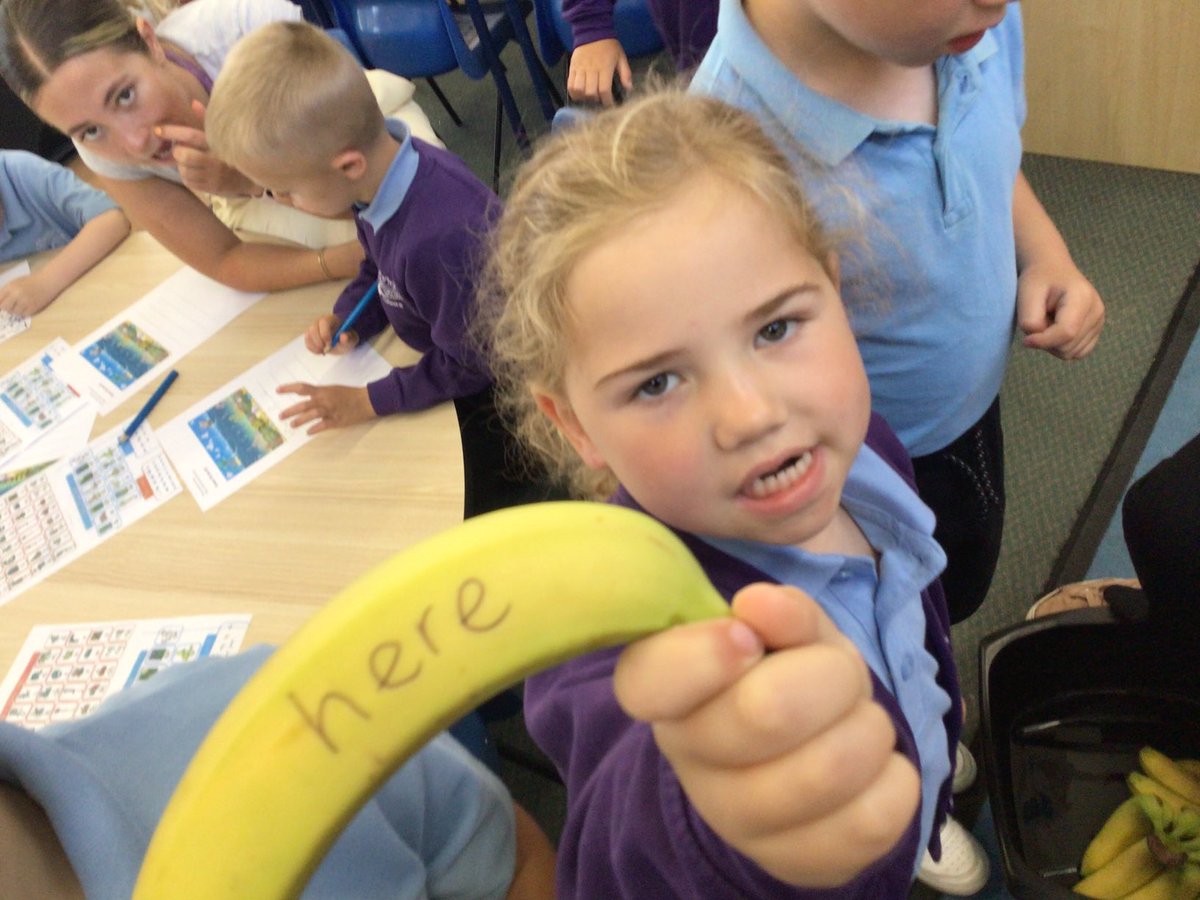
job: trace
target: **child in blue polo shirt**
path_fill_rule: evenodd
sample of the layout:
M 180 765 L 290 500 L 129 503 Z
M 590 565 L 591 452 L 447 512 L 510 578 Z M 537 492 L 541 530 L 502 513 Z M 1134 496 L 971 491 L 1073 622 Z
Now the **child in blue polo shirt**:
M 716 37 L 692 82 L 692 89 L 725 99 L 755 113 L 774 138 L 817 174 L 807 179 L 823 218 L 841 227 L 869 218 L 865 243 L 843 258 L 843 290 L 854 313 L 852 323 L 870 381 L 873 408 L 894 428 L 912 457 L 920 496 L 937 515 L 936 537 L 949 558 L 942 579 L 952 623 L 964 620 L 984 601 L 998 560 L 1005 507 L 1002 431 L 998 396 L 1016 326 L 1024 333 L 1023 344 L 1071 360 L 1086 356 L 1098 341 L 1105 317 L 1102 298 L 1075 265 L 1062 238 L 1022 174 L 1020 129 L 1025 117 L 1020 6 L 1003 0 L 947 0 L 915 6 L 884 0 L 722 0 Z M 957 878 L 955 860 L 980 856 L 956 828 L 943 862 L 927 859 L 920 877 L 939 890 L 970 894 L 980 881 Z
M 17 316 L 31 316 L 48 306 L 59 294 L 119 244 L 128 234 L 131 226 L 123 213 L 106 194 L 86 184 L 69 170 L 26 151 L 0 149 L 0 262 L 17 259 L 45 250 L 64 248 L 30 275 L 12 280 L 0 287 L 0 309 Z

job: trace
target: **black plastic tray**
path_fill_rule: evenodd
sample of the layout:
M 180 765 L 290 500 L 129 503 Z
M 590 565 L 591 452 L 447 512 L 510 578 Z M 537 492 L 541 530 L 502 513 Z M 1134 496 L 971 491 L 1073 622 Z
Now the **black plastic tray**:
M 1192 632 L 1118 621 L 1108 609 L 1092 607 L 1023 623 L 989 636 L 980 644 L 981 720 L 983 760 L 1006 884 L 1015 897 L 1076 900 L 1069 887 L 1078 880 L 1077 865 L 1087 844 L 1115 807 L 1129 795 L 1125 777 L 1138 766 L 1137 751 L 1147 743 L 1171 756 L 1200 756 L 1200 649 Z

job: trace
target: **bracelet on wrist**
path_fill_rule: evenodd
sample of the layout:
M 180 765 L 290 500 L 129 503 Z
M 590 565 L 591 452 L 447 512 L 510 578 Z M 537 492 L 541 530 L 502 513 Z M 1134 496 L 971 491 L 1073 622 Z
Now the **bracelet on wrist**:
M 325 257 L 326 248 L 323 248 L 317 251 L 317 257 L 320 268 L 326 280 L 334 280 L 334 277 L 327 264 Z

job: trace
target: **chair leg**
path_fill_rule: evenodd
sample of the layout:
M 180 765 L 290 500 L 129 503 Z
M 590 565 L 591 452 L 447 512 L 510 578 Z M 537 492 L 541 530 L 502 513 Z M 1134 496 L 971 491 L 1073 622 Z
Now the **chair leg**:
M 463 123 L 460 117 L 451 104 L 448 98 L 437 83 L 434 77 L 430 76 L 425 79 L 437 98 L 456 126 L 462 127 Z
M 527 27 L 523 11 L 518 0 L 505 0 L 506 12 L 511 22 L 516 40 L 520 47 L 533 86 L 546 120 L 552 120 L 556 111 L 563 103 L 533 46 L 532 39 Z
M 501 163 L 502 141 L 503 102 L 498 90 L 497 92 L 496 113 L 494 131 L 493 182 L 493 191 L 499 195 L 499 186 Z

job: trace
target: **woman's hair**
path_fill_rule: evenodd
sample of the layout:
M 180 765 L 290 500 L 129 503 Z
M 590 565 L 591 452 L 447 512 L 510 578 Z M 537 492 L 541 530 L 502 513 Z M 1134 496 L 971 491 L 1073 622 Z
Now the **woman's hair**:
M 0 73 L 9 86 L 26 104 L 31 106 L 44 82 L 65 62 L 74 57 L 97 49 L 108 48 L 118 52 L 147 52 L 147 48 L 136 27 L 135 16 L 158 12 L 164 0 L 153 6 L 119 0 L 4 0 L 0 9 Z
M 493 237 L 479 302 L 476 337 L 487 354 L 495 377 L 498 406 L 526 449 L 579 496 L 604 496 L 616 487 L 611 473 L 588 470 L 562 435 L 537 408 L 530 388 L 562 396 L 573 321 L 565 286 L 583 256 L 638 219 L 666 208 L 685 188 L 706 177 L 749 195 L 764 205 L 793 239 L 824 265 L 833 248 L 804 195 L 791 163 L 749 114 L 719 101 L 671 87 L 659 89 L 614 109 L 602 112 L 545 140 L 518 174 Z
M 280 21 L 261 26 L 237 42 L 226 59 L 214 85 L 206 115 L 206 135 L 211 150 L 229 164 L 241 169 L 293 160 L 307 167 L 325 167 L 336 154 L 346 149 L 366 150 L 385 130 L 384 118 L 361 66 L 339 42 L 308 23 Z

